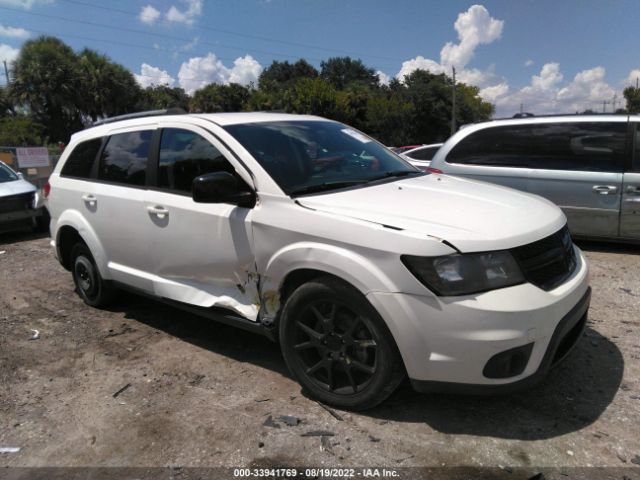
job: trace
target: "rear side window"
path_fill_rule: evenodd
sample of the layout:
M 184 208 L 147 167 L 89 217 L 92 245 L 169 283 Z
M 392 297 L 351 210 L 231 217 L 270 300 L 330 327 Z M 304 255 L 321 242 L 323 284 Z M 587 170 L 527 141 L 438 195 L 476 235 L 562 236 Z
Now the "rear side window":
M 85 179 L 90 178 L 93 166 L 101 146 L 102 142 L 101 138 L 95 139 L 79 143 L 70 154 L 61 171 L 61 176 Z
M 167 128 L 162 131 L 158 169 L 158 187 L 190 194 L 193 180 L 197 177 L 207 173 L 223 171 L 235 173 L 234 168 L 220 152 L 209 141 L 197 134 L 188 130 Z
M 98 177 L 101 180 L 129 185 L 142 186 L 146 185 L 146 171 L 152 131 L 148 130 L 111 135 L 101 155 Z
M 483 129 L 466 137 L 451 150 L 446 159 L 447 163 L 559 170 L 619 172 L 623 171 L 627 126 L 625 122 L 608 123 L 604 122 L 568 122 L 558 123 L 516 125 Z
M 633 162 L 633 172 L 640 172 L 640 123 L 636 123 L 635 126 L 634 157 Z

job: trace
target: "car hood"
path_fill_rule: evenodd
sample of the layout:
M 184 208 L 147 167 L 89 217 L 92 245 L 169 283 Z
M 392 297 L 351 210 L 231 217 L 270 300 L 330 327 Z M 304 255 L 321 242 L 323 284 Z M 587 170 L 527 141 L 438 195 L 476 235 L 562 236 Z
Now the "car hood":
M 4 182 L 0 182 L 0 197 L 16 195 L 24 193 L 34 192 L 37 190 L 36 187 L 27 181 L 22 179 L 12 181 Z
M 359 188 L 297 198 L 298 203 L 308 208 L 423 234 L 448 242 L 462 252 L 473 252 L 505 249 L 533 242 L 552 234 L 564 226 L 566 219 L 561 210 L 552 203 L 540 197 L 500 186 L 444 175 L 433 174 Z

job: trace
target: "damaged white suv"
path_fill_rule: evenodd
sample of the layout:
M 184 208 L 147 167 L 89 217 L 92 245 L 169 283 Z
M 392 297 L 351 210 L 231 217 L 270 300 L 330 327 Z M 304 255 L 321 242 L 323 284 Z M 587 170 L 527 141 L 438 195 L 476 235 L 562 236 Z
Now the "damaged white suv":
M 49 204 L 52 237 L 58 259 L 72 273 L 78 292 L 87 304 L 99 307 L 112 298 L 117 288 L 127 288 L 217 320 L 267 334 L 278 341 L 292 374 L 312 396 L 328 404 L 357 409 L 372 407 L 388 397 L 407 374 L 416 390 L 482 393 L 508 391 L 534 384 L 572 348 L 584 329 L 590 297 L 587 262 L 573 244 L 562 211 L 545 199 L 501 187 L 420 171 L 362 133 L 337 122 L 316 117 L 268 113 L 231 113 L 225 114 L 154 115 L 112 119 L 74 135 L 50 180 Z

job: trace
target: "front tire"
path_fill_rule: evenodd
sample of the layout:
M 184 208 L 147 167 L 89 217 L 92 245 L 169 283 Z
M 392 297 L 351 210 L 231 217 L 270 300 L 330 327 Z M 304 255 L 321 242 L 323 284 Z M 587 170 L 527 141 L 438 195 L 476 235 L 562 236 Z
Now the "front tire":
M 113 290 L 102 278 L 89 249 L 85 243 L 78 243 L 73 247 L 71 252 L 72 268 L 72 273 L 77 292 L 85 303 L 93 307 L 102 307 L 110 303 L 113 298 Z
M 381 317 L 360 292 L 339 280 L 331 277 L 321 277 L 299 287 L 289 296 L 283 308 L 280 327 L 280 342 L 284 358 L 293 376 L 313 397 L 325 403 L 341 408 L 360 410 L 371 408 L 382 402 L 394 391 L 405 376 L 403 363 L 392 336 Z

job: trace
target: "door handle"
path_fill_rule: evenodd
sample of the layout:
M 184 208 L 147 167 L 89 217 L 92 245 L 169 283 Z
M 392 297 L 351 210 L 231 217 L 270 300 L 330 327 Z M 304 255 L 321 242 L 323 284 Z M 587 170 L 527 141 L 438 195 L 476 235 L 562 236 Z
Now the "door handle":
M 597 194 L 604 195 L 612 194 L 617 192 L 617 188 L 616 186 L 604 185 L 594 185 L 592 191 Z
M 81 196 L 82 200 L 92 206 L 96 205 L 97 201 L 97 199 L 94 195 L 90 194 L 86 194 Z
M 625 190 L 626 193 L 635 194 L 640 194 L 640 187 L 631 185 L 628 185 Z
M 163 219 L 167 216 L 169 215 L 169 211 L 165 208 L 161 206 L 149 206 L 148 205 L 147 210 L 150 214 L 156 215 L 158 218 Z

